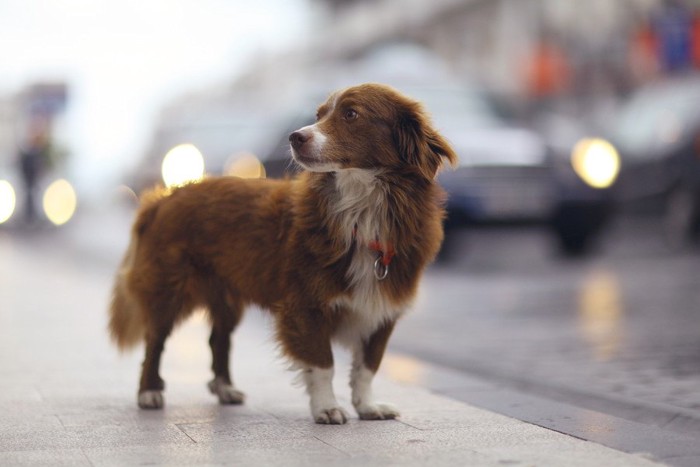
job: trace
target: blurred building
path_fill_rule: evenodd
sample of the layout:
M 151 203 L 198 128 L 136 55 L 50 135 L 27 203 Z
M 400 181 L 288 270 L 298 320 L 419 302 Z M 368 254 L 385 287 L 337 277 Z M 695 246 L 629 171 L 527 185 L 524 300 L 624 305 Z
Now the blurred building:
M 597 106 L 608 105 L 633 88 L 667 73 L 683 71 L 683 55 L 673 56 L 675 69 L 664 69 L 664 44 L 670 40 L 668 50 L 677 55 L 684 41 L 673 40 L 678 34 L 677 12 L 698 15 L 700 0 L 588 0 L 584 2 L 553 0 L 357 0 L 309 0 L 313 27 L 306 37 L 279 53 L 259 55 L 228 84 L 185 96 L 166 108 L 147 157 L 153 166 L 163 155 L 163 131 L 169 132 L 168 145 L 177 140 L 177 125 L 194 126 L 208 113 L 221 116 L 224 111 L 229 122 L 251 114 L 270 121 L 284 118 L 291 110 L 312 106 L 340 83 L 344 84 L 343 75 L 352 75 L 361 59 L 384 46 L 406 44 L 422 48 L 434 56 L 436 61 L 417 66 L 430 66 L 437 61 L 458 81 L 484 89 L 507 105 L 512 115 L 526 117 L 553 106 L 575 109 L 576 117 L 595 112 Z M 687 27 L 697 24 L 696 57 L 688 66 L 700 67 L 700 24 L 700 19 Z M 434 70 L 421 70 L 426 75 Z
M 317 0 L 321 10 L 326 12 L 325 18 L 319 21 L 320 31 L 311 47 L 320 60 L 357 55 L 381 42 L 402 40 L 419 43 L 438 53 L 460 75 L 484 83 L 498 91 L 510 95 L 517 95 L 526 91 L 526 83 L 522 80 L 524 63 L 543 40 L 547 40 L 562 48 L 572 62 L 572 67 L 585 65 L 596 68 L 604 67 L 607 63 L 624 62 L 626 38 L 634 25 L 664 2 L 657 0 L 591 0 L 584 2 L 564 2 L 557 0 L 437 0 L 429 2 L 388 0 L 372 2 L 362 1 L 331 1 Z
M 455 75 L 468 82 L 484 86 L 494 93 L 514 102 L 540 98 L 573 98 L 585 103 L 592 96 L 608 97 L 626 91 L 641 80 L 653 78 L 653 73 L 644 73 L 633 63 L 634 39 L 641 26 L 649 23 L 669 1 L 665 0 L 591 0 L 584 2 L 564 2 L 557 0 L 436 0 L 429 2 L 417 0 L 313 0 L 315 26 L 306 43 L 297 44 L 279 55 L 263 57 L 240 77 L 234 87 L 240 89 L 254 87 L 266 95 L 287 97 L 303 83 L 319 78 L 318 71 L 323 65 L 355 59 L 384 44 L 400 42 L 420 45 L 436 54 Z M 692 12 L 699 2 L 682 2 Z
M 17 147 L 15 125 L 16 127 L 16 99 L 8 96 L 0 96 L 0 170 L 11 164 L 16 152 Z

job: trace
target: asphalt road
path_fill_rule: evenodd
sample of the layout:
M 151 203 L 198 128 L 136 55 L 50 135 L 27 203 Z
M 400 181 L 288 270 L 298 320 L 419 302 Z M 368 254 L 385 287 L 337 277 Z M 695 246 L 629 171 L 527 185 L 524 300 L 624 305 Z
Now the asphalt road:
M 700 434 L 700 251 L 692 248 L 672 252 L 663 241 L 661 230 L 654 219 L 627 218 L 618 220 L 588 257 L 573 260 L 559 256 L 550 237 L 539 228 L 490 228 L 463 232 L 457 253 L 448 265 L 436 265 L 427 276 L 416 309 L 399 324 L 390 348 L 512 388 L 566 403 L 685 434 Z

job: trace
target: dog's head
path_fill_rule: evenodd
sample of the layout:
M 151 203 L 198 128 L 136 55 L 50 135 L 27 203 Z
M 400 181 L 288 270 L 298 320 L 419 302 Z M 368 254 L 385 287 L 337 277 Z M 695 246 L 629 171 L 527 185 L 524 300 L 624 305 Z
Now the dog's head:
M 457 157 L 450 145 L 433 127 L 421 104 L 405 96 L 389 86 L 378 84 L 362 84 L 334 93 L 317 109 L 317 123 L 298 129 L 289 136 L 293 158 L 301 165 L 310 171 L 325 172 L 354 168 L 400 170 L 410 170 L 430 179 L 434 178 L 444 159 L 455 165 Z

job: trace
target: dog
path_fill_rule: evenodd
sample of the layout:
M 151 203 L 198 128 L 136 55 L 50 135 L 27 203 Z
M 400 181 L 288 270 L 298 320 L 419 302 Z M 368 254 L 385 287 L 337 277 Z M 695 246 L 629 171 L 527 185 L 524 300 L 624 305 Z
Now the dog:
M 335 341 L 351 350 L 353 357 L 350 379 L 352 404 L 361 420 L 395 419 L 400 413 L 391 405 L 374 401 L 371 385 L 396 322 L 411 305 L 423 271 L 436 255 L 442 242 L 445 194 L 434 179 L 443 162 L 456 163 L 457 158 L 449 143 L 436 131 L 422 105 L 385 84 L 367 83 L 334 92 L 318 109 L 316 122 L 289 135 L 292 157 L 304 170 L 295 178 L 279 180 L 248 180 L 231 177 L 213 177 L 164 192 L 153 192 L 144 196 L 133 226 L 130 244 L 116 276 L 110 310 L 109 333 L 122 351 L 145 339 L 145 354 L 138 392 L 138 406 L 144 409 L 162 408 L 164 383 L 158 372 L 165 341 L 174 327 L 199 307 L 205 308 L 212 325 L 210 340 L 214 378 L 207 387 L 224 404 L 243 404 L 244 394 L 234 386 L 229 367 L 230 337 L 248 304 L 256 304 L 274 315 L 276 336 L 282 351 L 299 371 L 309 396 L 312 419 L 319 424 L 345 424 L 349 414 L 338 404 L 332 386 L 334 363 L 331 345 Z

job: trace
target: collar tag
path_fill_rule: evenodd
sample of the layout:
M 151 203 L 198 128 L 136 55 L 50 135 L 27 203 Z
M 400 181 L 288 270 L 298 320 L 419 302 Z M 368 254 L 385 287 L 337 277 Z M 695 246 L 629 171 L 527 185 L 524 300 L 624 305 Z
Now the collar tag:
M 388 276 L 389 268 L 389 264 L 384 264 L 382 256 L 378 256 L 374 263 L 374 273 L 375 277 L 378 281 L 382 281 Z
M 374 274 L 376 279 L 380 281 L 385 279 L 388 275 L 389 270 L 389 266 L 395 254 L 392 244 L 387 244 L 385 249 L 380 242 L 375 240 L 369 243 L 369 248 L 378 254 L 374 264 Z

